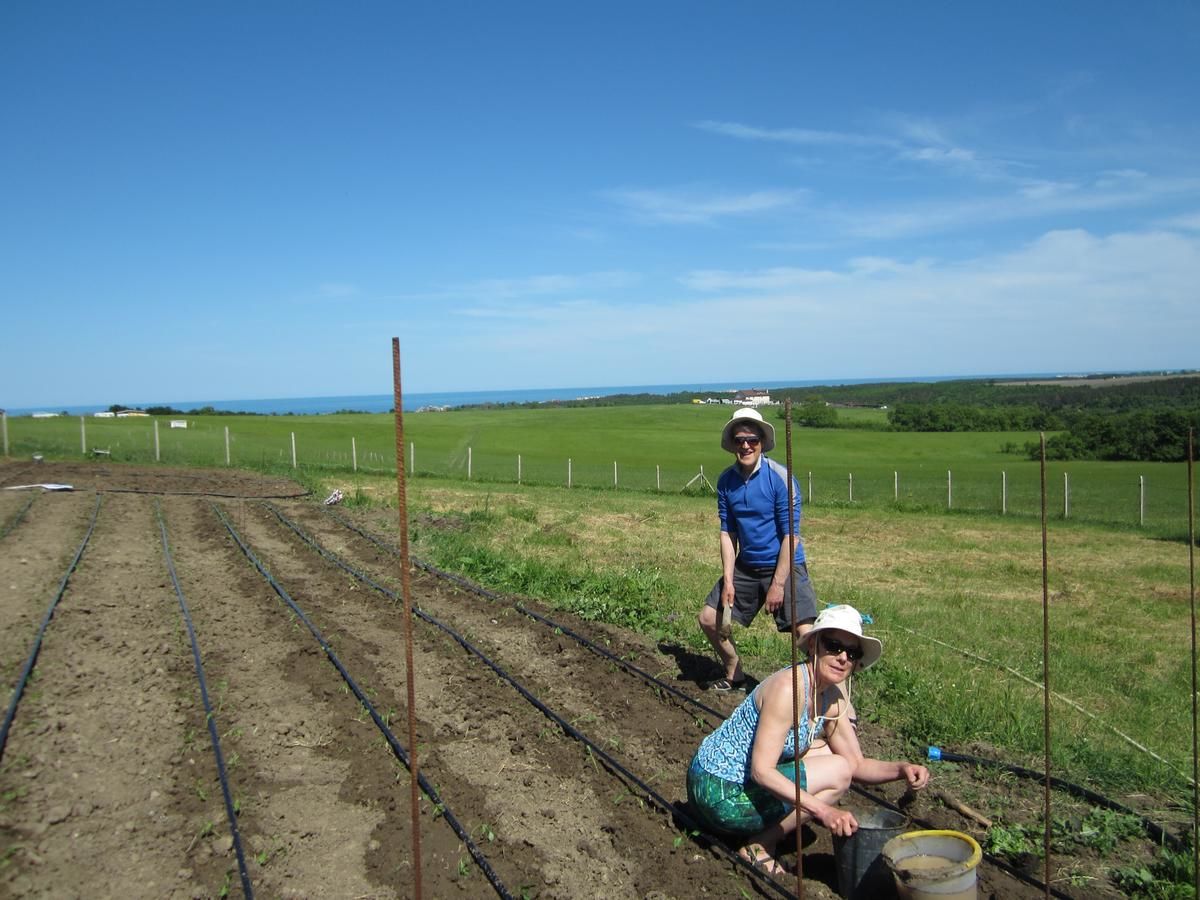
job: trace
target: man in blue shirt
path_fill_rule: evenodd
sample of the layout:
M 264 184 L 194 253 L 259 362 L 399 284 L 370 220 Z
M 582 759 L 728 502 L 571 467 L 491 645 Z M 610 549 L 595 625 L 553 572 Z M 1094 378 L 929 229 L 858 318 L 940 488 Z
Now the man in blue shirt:
M 746 408 L 737 410 L 722 430 L 721 447 L 735 455 L 735 463 L 718 478 L 717 491 L 722 575 L 709 594 L 699 616 L 699 624 L 724 666 L 724 677 L 710 684 L 709 688 L 718 691 L 745 690 L 747 680 L 735 647 L 729 637 L 729 624 L 722 625 L 722 611 L 733 622 L 748 627 L 763 605 L 773 615 L 779 632 L 795 631 L 802 638 L 816 617 L 816 598 L 808 576 L 800 535 L 801 493 L 793 478 L 794 516 L 789 517 L 786 468 L 765 456 L 775 445 L 774 428 L 754 409 Z M 791 621 L 789 576 L 795 580 L 796 622 Z M 790 529 L 790 518 L 794 521 L 794 541 Z

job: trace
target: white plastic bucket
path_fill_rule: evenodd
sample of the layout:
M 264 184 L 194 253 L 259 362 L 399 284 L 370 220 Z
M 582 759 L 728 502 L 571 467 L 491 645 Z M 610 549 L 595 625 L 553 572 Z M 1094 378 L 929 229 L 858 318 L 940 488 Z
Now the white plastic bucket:
M 977 867 L 982 857 L 981 848 L 973 838 L 960 832 L 945 830 L 911 832 L 893 838 L 884 846 L 882 854 L 894 877 L 899 896 L 905 900 L 974 900 L 977 896 Z

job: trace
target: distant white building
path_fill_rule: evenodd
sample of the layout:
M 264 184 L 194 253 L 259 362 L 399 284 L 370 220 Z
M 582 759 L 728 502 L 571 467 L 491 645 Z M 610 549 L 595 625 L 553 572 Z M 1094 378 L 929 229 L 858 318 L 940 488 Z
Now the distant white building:
M 185 429 L 189 426 L 186 420 L 170 420 L 170 428 L 175 429 Z
M 111 418 L 115 417 L 115 413 L 111 411 L 100 411 L 93 414 L 95 418 Z
M 59 413 L 53 412 L 36 412 L 32 414 L 32 418 L 48 418 L 55 417 L 59 416 Z
M 772 401 L 768 390 L 754 389 L 740 390 L 735 393 L 733 401 L 735 405 L 754 407 L 766 405 L 771 405 Z

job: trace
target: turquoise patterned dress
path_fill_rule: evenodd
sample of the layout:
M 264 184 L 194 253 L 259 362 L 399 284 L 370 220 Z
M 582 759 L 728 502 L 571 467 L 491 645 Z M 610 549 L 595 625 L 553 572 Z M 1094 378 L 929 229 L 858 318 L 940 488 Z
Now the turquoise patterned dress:
M 793 807 L 753 781 L 750 774 L 750 757 L 759 721 L 758 690 L 757 686 L 725 721 L 702 742 L 689 767 L 687 783 L 691 811 L 714 831 L 738 835 L 754 834 L 783 819 Z M 798 769 L 801 789 L 807 789 L 803 763 L 795 762 L 824 731 L 825 718 L 821 716 L 814 723 L 804 716 L 800 724 L 800 753 L 796 754 L 793 730 L 789 728 L 777 769 L 795 783 Z M 802 709 L 808 710 L 811 690 L 807 666 L 800 666 L 804 698 Z

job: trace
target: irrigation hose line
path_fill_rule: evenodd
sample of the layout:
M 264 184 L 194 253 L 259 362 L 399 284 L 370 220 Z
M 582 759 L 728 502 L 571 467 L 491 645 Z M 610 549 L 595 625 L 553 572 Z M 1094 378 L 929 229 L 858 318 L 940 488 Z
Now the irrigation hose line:
M 690 696 L 579 634 L 567 626 L 533 611 L 520 602 L 511 600 L 478 584 L 463 576 L 443 570 L 417 558 L 412 558 L 413 565 L 436 577 L 453 583 L 465 590 L 487 599 L 506 604 L 526 616 L 550 628 L 560 631 L 593 652 L 691 706 L 711 716 L 719 722 L 725 718 L 724 714 Z M 345 518 L 330 510 L 325 510 L 326 514 L 389 554 L 398 555 L 396 548 L 374 535 L 360 528 Z
M 384 736 L 393 752 L 403 765 L 411 770 L 408 754 L 368 698 L 345 668 L 321 633 L 279 583 L 274 578 L 235 529 L 222 510 L 214 503 L 213 508 L 217 516 L 242 552 L 277 594 L 307 627 L 330 661 Z M 502 900 L 515 900 L 504 885 L 470 835 L 442 800 L 435 788 L 423 775 L 418 775 L 419 785 L 459 838 Z
M 605 750 L 551 709 L 496 663 L 464 637 L 414 604 L 413 614 L 442 631 L 467 651 L 476 657 L 521 695 L 529 703 L 561 729 L 566 734 L 585 746 L 614 776 L 635 787 L 665 813 L 682 824 L 686 830 L 704 833 L 699 823 L 680 808 L 668 800 L 626 768 Z M 265 506 L 287 527 L 323 557 L 360 581 L 397 603 L 401 600 L 396 593 L 375 581 L 369 576 L 345 562 L 317 542 L 270 504 Z M 795 896 L 720 842 L 713 840 L 712 846 L 762 886 L 770 888 L 786 898 Z
M 0 531 L 0 539 L 6 537 L 20 523 L 38 495 L 35 494 L 30 497 L 25 504 L 4 526 Z
M 0 760 L 2 760 L 11 726 L 18 706 L 39 653 L 45 632 L 59 602 L 64 594 L 70 579 L 84 553 L 95 527 L 103 496 L 97 492 L 96 501 L 86 533 L 80 545 L 61 580 L 58 588 L 48 607 L 38 630 L 31 650 L 20 675 L 12 696 L 3 724 L 0 728 Z
M 246 865 L 244 852 L 237 823 L 237 813 L 232 798 L 215 716 L 208 693 L 200 650 L 190 614 L 176 571 L 170 551 L 167 531 L 160 502 L 155 500 L 155 512 L 160 528 L 164 558 L 179 604 L 189 637 L 196 675 L 198 681 L 209 733 L 228 819 L 245 900 L 253 900 L 253 892 Z
M 1082 786 L 1051 775 L 1048 780 L 1052 786 L 1072 796 L 1125 815 L 1136 817 L 1141 823 L 1146 834 L 1157 844 L 1165 844 L 1179 852 L 1185 845 L 1185 840 L 1173 834 L 1161 826 L 1130 808 Z M 930 747 L 928 751 L 928 759 L 997 768 L 1019 777 L 1037 781 L 1047 781 L 1046 773 L 1001 761 L 944 751 L 940 748 Z
M 686 704 L 702 710 L 718 719 L 723 719 L 724 715 L 621 659 L 564 626 L 526 609 L 520 603 L 512 603 L 513 608 L 549 627 L 555 628 L 634 674 L 671 693 Z M 1142 822 L 1148 836 L 1157 843 L 1165 842 L 1174 847 L 1183 846 L 1182 840 L 1151 820 L 1111 799 L 1080 785 L 1056 777 L 1051 781 L 1054 786 L 1076 797 L 1089 800 L 1097 805 L 1138 817 Z M 437 577 L 443 578 L 483 597 L 502 602 L 508 602 L 505 597 L 476 584 L 463 576 L 446 572 L 426 563 L 414 560 L 414 564 Z M 328 515 L 384 550 L 394 554 L 395 549 L 379 538 L 359 528 L 340 515 L 326 509 Z M 1013 765 L 1013 773 L 1035 780 L 1042 780 L 1045 774 Z M 883 807 L 897 809 L 886 801 L 854 785 L 853 790 Z M 978 764 L 1005 767 L 1008 763 L 978 758 Z M 1032 880 L 1015 869 L 1011 873 L 1041 888 L 1043 882 Z M 942 760 L 951 761 L 952 754 L 940 750 Z M 1007 866 L 993 857 L 988 857 L 1008 872 Z M 922 637 L 920 633 L 904 629 Z

